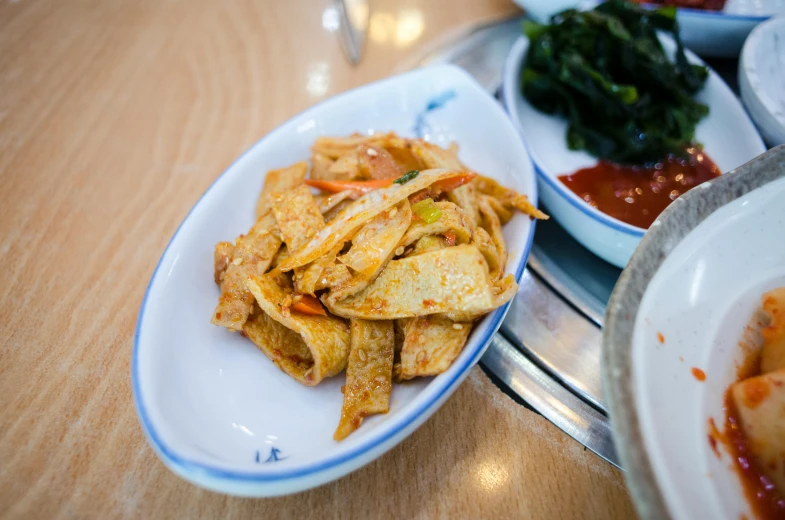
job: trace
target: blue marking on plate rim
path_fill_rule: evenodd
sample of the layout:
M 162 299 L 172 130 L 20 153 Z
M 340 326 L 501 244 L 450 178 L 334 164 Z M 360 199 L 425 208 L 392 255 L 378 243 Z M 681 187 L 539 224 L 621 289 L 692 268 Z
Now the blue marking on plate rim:
M 425 130 L 428 126 L 428 125 L 425 119 L 428 113 L 444 107 L 448 102 L 457 97 L 455 89 L 451 88 L 434 95 L 430 100 L 429 100 L 424 108 L 416 115 L 413 130 L 414 134 L 419 138 L 423 138 L 425 134 Z
M 512 131 L 517 133 L 512 122 L 491 96 L 484 90 L 462 69 L 453 65 L 433 65 L 354 88 L 313 105 L 292 117 L 266 134 L 247 149 L 218 176 L 189 211 L 176 230 L 158 261 L 144 295 L 135 330 L 131 372 L 134 402 L 144 431 L 154 449 L 167 465 L 174 466 L 186 473 L 198 473 L 217 479 L 254 483 L 276 482 L 315 475 L 340 466 L 386 443 L 408 427 L 427 410 L 451 391 L 458 380 L 477 362 L 501 324 L 511 302 L 498 308 L 486 317 L 491 323 L 472 355 L 467 357 L 441 391 L 403 416 L 399 424 L 376 439 L 372 438 L 343 454 L 306 467 L 272 473 L 261 474 L 256 472 L 237 470 L 228 470 L 189 460 L 176 454 L 164 444 L 153 427 L 141 398 L 141 391 L 138 374 L 139 366 L 139 337 L 150 290 L 165 257 L 184 224 L 220 179 L 266 139 L 291 121 L 323 105 L 336 102 L 359 90 L 399 81 L 404 77 L 421 75 L 439 69 L 458 73 L 468 85 L 489 98 L 502 112 Z M 532 219 L 528 238 L 523 253 L 514 272 L 516 283 L 520 282 L 532 246 L 537 220 Z M 536 207 L 538 199 L 537 183 L 533 182 L 530 200 Z M 534 170 L 531 156 L 524 142 L 524 152 Z

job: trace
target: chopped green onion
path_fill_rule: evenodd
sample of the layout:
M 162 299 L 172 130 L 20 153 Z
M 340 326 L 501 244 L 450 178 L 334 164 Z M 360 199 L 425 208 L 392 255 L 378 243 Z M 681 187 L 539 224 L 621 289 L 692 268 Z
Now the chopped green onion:
M 394 180 L 393 183 L 401 185 L 406 183 L 419 175 L 419 170 L 413 170 L 408 172 L 402 176 Z
M 427 198 L 412 205 L 412 212 L 418 217 L 428 224 L 434 223 L 440 219 L 442 213 L 438 206 L 437 207 L 432 198 Z

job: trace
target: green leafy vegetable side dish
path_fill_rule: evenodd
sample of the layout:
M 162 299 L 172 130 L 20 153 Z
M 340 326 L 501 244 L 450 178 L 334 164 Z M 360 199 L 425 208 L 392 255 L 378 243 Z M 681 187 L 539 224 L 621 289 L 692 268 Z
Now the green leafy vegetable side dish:
M 530 42 L 522 71 L 522 91 L 527 100 L 540 111 L 565 116 L 569 122 L 566 139 L 570 150 L 583 149 L 595 156 L 622 164 L 639 164 L 657 161 L 670 154 L 684 155 L 686 148 L 694 144 L 695 126 L 710 110 L 692 97 L 703 87 L 708 75 L 708 68 L 688 63 L 680 37 L 675 7 L 648 10 L 622 0 L 610 0 L 589 11 L 568 10 L 553 16 L 550 26 L 524 21 L 523 29 Z M 657 30 L 671 35 L 676 43 L 675 59 L 668 59 L 657 36 Z
M 401 185 L 405 184 L 419 175 L 419 170 L 411 170 L 402 176 L 394 180 L 393 183 Z

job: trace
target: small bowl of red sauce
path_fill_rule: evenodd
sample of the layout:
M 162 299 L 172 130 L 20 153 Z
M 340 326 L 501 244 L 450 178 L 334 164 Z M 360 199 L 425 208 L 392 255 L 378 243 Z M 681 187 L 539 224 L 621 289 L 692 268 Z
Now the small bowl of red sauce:
M 626 223 L 647 230 L 663 210 L 685 192 L 722 174 L 721 170 L 705 152 L 697 147 L 689 147 L 682 156 L 671 155 L 658 162 L 646 165 L 621 165 L 602 160 L 592 167 L 584 168 L 572 173 L 559 176 L 558 179 L 588 204 L 609 216 Z
M 540 197 L 552 216 L 580 243 L 599 257 L 621 268 L 625 267 L 641 239 L 649 228 L 657 225 L 657 218 L 663 210 L 688 191 L 710 183 L 717 177 L 742 165 L 766 151 L 763 141 L 738 99 L 718 75 L 711 68 L 704 87 L 695 98 L 709 107 L 710 113 L 696 127 L 695 144 L 682 154 L 665 157 L 654 163 L 638 165 L 619 165 L 600 160 L 583 151 L 570 150 L 566 141 L 567 119 L 537 111 L 520 93 L 520 78 L 522 63 L 528 47 L 528 39 L 522 36 L 513 46 L 507 58 L 503 75 L 502 99 L 512 121 L 525 143 L 532 158 L 537 176 Z M 665 52 L 672 52 L 676 46 L 671 39 L 661 38 Z M 693 63 L 706 65 L 688 50 L 687 57 Z

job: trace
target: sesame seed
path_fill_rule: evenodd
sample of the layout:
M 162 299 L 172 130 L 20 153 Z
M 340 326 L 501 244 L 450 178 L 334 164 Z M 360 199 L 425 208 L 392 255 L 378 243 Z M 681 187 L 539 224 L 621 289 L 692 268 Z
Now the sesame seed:
M 453 324 L 453 329 L 458 330 L 460 330 L 464 327 L 460 324 L 456 323 Z
M 378 152 L 372 148 L 368 148 L 366 152 L 368 156 L 377 156 L 378 154 Z
M 398 256 L 402 255 L 404 253 L 405 249 L 403 246 L 399 246 L 395 251 L 395 255 Z
M 397 213 L 397 208 L 393 208 L 389 211 L 388 215 L 390 218 L 394 217 Z
M 232 263 L 237 266 L 241 265 L 243 261 L 242 258 L 236 258 L 234 259 L 233 259 Z
M 365 362 L 367 360 L 367 356 L 364 350 L 362 349 L 358 349 L 358 356 L 362 362 Z

